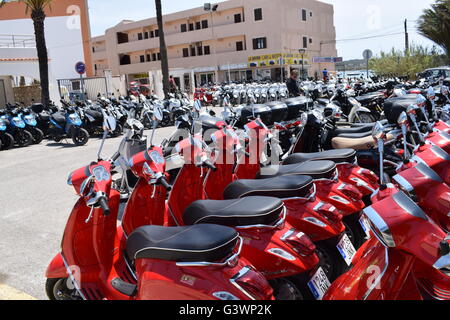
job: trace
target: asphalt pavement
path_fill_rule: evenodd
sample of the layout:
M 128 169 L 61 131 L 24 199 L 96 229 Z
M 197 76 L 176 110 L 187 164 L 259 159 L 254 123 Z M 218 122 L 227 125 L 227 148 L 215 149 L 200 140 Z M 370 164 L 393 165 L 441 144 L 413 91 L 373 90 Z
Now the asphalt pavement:
M 64 228 L 72 208 L 77 200 L 74 189 L 66 184 L 70 172 L 82 167 L 95 160 L 101 141 L 101 137 L 92 137 L 86 146 L 76 148 L 70 141 L 58 143 L 45 140 L 39 145 L 34 145 L 24 148 L 0 151 L 0 299 L 15 299 L 27 297 L 39 299 L 46 299 L 45 290 L 45 270 L 50 261 L 59 250 Z M 112 156 L 117 149 L 122 137 L 107 139 L 102 155 L 106 158 Z M 159 144 L 164 138 L 168 138 L 175 128 L 170 127 L 157 129 L 154 143 Z

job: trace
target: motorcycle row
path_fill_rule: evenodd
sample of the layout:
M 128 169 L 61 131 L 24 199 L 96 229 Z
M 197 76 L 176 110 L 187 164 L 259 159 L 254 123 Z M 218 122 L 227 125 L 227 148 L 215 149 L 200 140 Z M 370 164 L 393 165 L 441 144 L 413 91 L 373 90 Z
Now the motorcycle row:
M 90 137 L 104 132 L 103 124 L 106 117 L 113 116 L 117 123 L 116 128 L 109 136 L 116 137 L 122 135 L 124 125 L 129 117 L 139 119 L 146 128 L 150 128 L 152 111 L 155 105 L 160 105 L 163 109 L 164 118 L 159 125 L 164 126 L 173 125 L 177 116 L 180 112 L 185 113 L 185 109 L 189 109 L 189 100 L 184 96 L 176 97 L 172 94 L 170 99 L 160 100 L 154 97 L 146 97 L 142 95 L 138 97 L 132 96 L 126 98 L 122 97 L 108 99 L 99 95 L 97 102 L 81 101 L 69 102 L 60 100 L 62 107 L 58 107 L 54 104 L 47 106 L 39 103 L 35 103 L 28 107 L 22 104 L 7 104 L 5 109 L 0 109 L 0 150 L 5 150 L 15 147 L 26 147 L 32 144 L 40 144 L 45 137 L 58 143 L 63 140 L 71 139 L 76 146 L 83 146 L 88 142 Z
M 102 158 L 100 147 L 96 161 L 71 173 L 68 182 L 79 196 L 65 228 L 61 248 L 46 270 L 46 292 L 50 299 L 62 300 L 97 299 L 120 300 L 273 300 L 321 299 L 326 300 L 395 300 L 450 299 L 450 113 L 448 87 L 408 88 L 403 84 L 392 97 L 385 99 L 381 106 L 379 121 L 371 123 L 351 123 L 342 106 L 332 100 L 322 106 L 307 96 L 259 104 L 254 99 L 246 106 L 233 106 L 226 91 L 221 94 L 223 112 L 219 116 L 212 110 L 202 107 L 202 99 L 195 100 L 193 108 L 175 118 L 176 132 L 160 145 L 153 144 L 155 129 L 164 118 L 163 105 L 154 105 L 151 116 L 153 130 L 150 138 L 143 136 L 143 124 L 136 118 L 126 119 L 126 134 L 112 158 Z M 114 132 L 117 127 L 116 118 L 109 116 L 103 120 L 107 132 Z

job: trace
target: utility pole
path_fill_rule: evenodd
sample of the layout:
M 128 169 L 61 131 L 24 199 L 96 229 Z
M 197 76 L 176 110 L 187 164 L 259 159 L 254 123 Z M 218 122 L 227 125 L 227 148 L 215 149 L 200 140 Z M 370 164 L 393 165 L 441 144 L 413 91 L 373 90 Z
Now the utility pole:
M 408 25 L 407 20 L 406 18 L 404 22 L 405 34 L 405 54 L 406 56 L 409 52 L 409 42 Z

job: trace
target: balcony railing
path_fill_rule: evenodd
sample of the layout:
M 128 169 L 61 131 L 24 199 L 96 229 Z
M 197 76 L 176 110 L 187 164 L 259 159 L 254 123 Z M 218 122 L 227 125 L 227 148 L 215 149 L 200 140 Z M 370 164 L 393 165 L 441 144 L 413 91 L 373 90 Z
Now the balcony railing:
M 35 39 L 34 35 L 22 35 L 0 34 L 0 48 L 35 48 L 36 46 Z

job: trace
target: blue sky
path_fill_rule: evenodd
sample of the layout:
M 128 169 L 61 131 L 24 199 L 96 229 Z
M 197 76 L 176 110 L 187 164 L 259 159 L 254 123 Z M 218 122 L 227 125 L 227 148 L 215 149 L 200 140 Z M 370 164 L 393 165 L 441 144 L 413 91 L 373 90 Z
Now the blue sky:
M 415 28 L 416 22 L 424 8 L 428 7 L 434 0 L 321 0 L 325 2 L 333 4 L 335 9 L 335 24 L 337 32 L 337 39 L 346 39 L 363 38 L 381 35 L 384 37 L 353 41 L 337 42 L 338 54 L 346 59 L 361 58 L 363 49 L 371 49 L 376 53 L 382 50 L 389 50 L 393 47 L 400 49 L 404 48 L 404 36 L 400 34 L 403 30 L 403 21 L 408 18 L 409 24 L 410 41 L 431 46 L 431 42 L 418 35 Z M 89 0 L 89 4 L 92 34 L 94 36 L 102 34 L 104 30 L 116 24 L 124 19 L 139 20 L 155 16 L 155 6 L 153 0 L 144 1 L 140 0 Z M 202 6 L 205 0 L 162 0 L 164 14 Z

